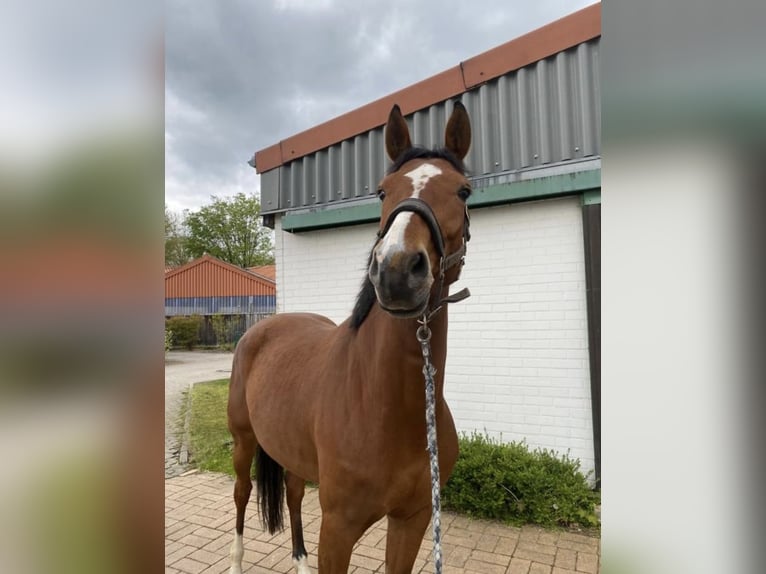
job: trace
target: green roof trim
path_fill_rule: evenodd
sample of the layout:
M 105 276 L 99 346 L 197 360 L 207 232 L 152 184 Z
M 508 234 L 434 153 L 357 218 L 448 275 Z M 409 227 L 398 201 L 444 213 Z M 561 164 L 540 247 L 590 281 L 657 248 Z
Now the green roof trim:
M 601 204 L 601 190 L 599 189 L 585 191 L 582 195 L 582 204 L 584 205 Z
M 601 169 L 585 171 L 537 178 L 501 184 L 475 189 L 468 203 L 469 207 L 478 207 L 548 198 L 565 195 L 570 195 L 594 189 L 599 189 L 601 184 Z
M 583 204 L 600 203 L 601 169 L 591 170 L 500 184 L 475 189 L 468 201 L 469 207 L 474 208 L 525 201 L 545 199 L 569 195 L 582 194 Z M 380 203 L 372 202 L 358 205 L 340 205 L 334 208 L 319 208 L 315 210 L 298 212 L 288 212 L 282 217 L 281 224 L 283 231 L 296 232 L 358 224 L 378 221 L 381 213 Z
M 379 221 L 381 213 L 381 207 L 380 202 L 360 204 L 327 209 L 318 209 L 314 211 L 302 212 L 288 212 L 282 218 L 282 229 L 286 231 L 305 231 L 330 227 L 334 227 Z

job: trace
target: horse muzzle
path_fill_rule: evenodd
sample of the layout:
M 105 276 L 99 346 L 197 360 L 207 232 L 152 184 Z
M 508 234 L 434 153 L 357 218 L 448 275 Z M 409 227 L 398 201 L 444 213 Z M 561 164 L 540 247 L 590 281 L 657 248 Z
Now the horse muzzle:
M 384 310 L 393 316 L 401 318 L 407 318 L 419 316 L 426 310 L 433 281 L 428 254 L 424 251 L 401 251 L 388 254 L 383 258 L 375 250 L 368 272 L 369 277 L 374 287 L 379 304 Z

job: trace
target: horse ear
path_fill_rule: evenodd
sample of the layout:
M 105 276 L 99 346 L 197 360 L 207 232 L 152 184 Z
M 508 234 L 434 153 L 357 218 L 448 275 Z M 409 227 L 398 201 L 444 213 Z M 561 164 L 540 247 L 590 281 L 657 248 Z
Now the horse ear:
M 462 102 L 456 101 L 451 115 L 445 130 L 445 147 L 461 160 L 465 157 L 470 147 L 471 141 L 471 130 L 469 116 Z
M 395 104 L 390 112 L 385 131 L 385 140 L 387 153 L 390 159 L 394 162 L 404 152 L 412 147 L 407 123 L 401 113 L 399 106 Z

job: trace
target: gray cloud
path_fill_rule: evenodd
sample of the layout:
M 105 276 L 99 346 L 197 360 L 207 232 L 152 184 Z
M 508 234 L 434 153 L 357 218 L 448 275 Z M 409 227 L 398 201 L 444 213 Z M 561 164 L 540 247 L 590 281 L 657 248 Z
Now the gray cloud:
M 257 190 L 257 176 L 244 177 L 241 167 L 254 151 L 439 72 L 466 59 L 585 6 L 592 2 L 543 1 L 537 2 L 423 0 L 419 2 L 356 0 L 285 0 L 249 2 L 242 0 L 196 3 L 169 0 L 166 11 L 166 128 L 169 204 L 194 208 L 206 202 L 210 194 L 245 186 L 245 192 Z

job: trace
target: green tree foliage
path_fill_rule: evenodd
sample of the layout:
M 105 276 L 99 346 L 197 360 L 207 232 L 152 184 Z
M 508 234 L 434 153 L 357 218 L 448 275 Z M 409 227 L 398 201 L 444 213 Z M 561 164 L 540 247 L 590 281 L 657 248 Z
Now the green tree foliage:
M 274 263 L 271 232 L 262 226 L 260 218 L 260 202 L 254 197 L 239 193 L 230 199 L 212 196 L 212 203 L 203 207 L 197 211 L 188 213 L 185 221 L 188 231 L 187 247 L 192 257 L 199 257 L 207 253 L 233 264 L 242 267 L 270 264 Z
M 171 211 L 165 205 L 165 265 L 174 267 L 182 265 L 193 259 L 187 247 L 188 239 L 184 232 L 184 223 L 181 217 L 177 214 Z

